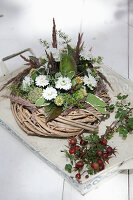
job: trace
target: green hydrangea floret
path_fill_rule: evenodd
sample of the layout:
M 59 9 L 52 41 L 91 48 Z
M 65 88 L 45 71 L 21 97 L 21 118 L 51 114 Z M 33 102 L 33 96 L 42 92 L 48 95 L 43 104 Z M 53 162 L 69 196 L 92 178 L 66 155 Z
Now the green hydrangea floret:
M 74 98 L 76 98 L 74 99 L 78 101 L 84 98 L 84 95 L 82 91 L 81 90 L 77 90 L 73 95 Z
M 30 91 L 28 95 L 28 99 L 31 103 L 35 103 L 38 99 L 42 97 L 42 95 L 43 89 L 41 88 L 36 87 Z

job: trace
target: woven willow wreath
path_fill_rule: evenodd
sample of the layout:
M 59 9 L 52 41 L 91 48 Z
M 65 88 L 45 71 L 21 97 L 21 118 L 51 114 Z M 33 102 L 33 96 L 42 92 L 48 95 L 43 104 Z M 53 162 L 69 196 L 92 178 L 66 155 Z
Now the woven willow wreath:
M 82 40 L 83 34 L 79 33 L 76 47 L 74 48 L 69 44 L 71 40 L 63 32 L 59 31 L 57 33 L 54 18 L 53 21 L 52 46 L 46 41 L 41 40 L 45 48 L 44 52 L 45 56 L 42 58 L 37 58 L 31 55 L 28 59 L 21 55 L 21 56 L 29 67 L 24 70 L 4 84 L 1 90 L 8 85 L 11 92 L 11 96 L 5 96 L 6 98 L 10 98 L 12 112 L 18 124 L 28 135 L 32 135 L 52 137 L 69 137 L 78 135 L 85 131 L 92 131 L 98 130 L 99 123 L 102 121 L 103 117 L 107 117 L 108 113 L 106 109 L 109 104 L 110 98 L 106 86 L 107 83 L 111 89 L 112 87 L 106 78 L 99 70 L 102 61 L 102 57 L 94 58 L 89 56 L 83 55 L 84 49 Z M 61 44 L 57 39 L 62 40 L 62 47 L 60 50 L 57 46 Z
M 59 116 L 53 120 L 47 123 L 45 118 L 44 116 L 44 112 L 42 108 L 38 109 L 33 115 L 26 107 L 12 101 L 11 102 L 11 109 L 15 119 L 19 126 L 29 135 L 41 136 L 54 137 L 69 137 L 78 135 L 85 131 L 93 131 L 98 130 L 99 123 L 100 123 L 103 117 L 101 113 L 97 111 L 91 106 L 86 109 L 78 109 L 69 113 L 67 116 Z M 101 95 L 106 102 L 108 103 L 110 99 L 110 97 L 106 94 L 102 95 Z

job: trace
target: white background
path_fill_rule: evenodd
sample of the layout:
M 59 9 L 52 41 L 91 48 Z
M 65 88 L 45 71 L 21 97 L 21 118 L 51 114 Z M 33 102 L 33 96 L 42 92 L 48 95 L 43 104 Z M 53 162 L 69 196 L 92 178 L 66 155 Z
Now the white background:
M 75 43 L 77 39 L 78 32 L 84 32 L 84 40 L 88 48 L 93 47 L 93 54 L 96 56 L 103 56 L 105 64 L 124 76 L 133 80 L 133 0 L 66 0 L 25 0 L 21 1 L 13 0 L 0 0 L 0 14 L 5 15 L 0 18 L 0 58 L 1 58 L 29 47 L 33 49 L 37 56 L 42 56 L 44 51 L 39 43 L 39 39 L 50 39 L 50 35 L 52 30 L 52 18 L 54 17 L 56 21 L 57 29 L 61 29 L 65 32 L 70 35 Z M 40 160 L 8 133 L 4 129 L 0 128 L 0 200 L 63 200 L 89 200 L 104 199 L 113 200 L 133 200 L 133 177 L 132 170 L 123 172 L 122 174 L 119 174 L 104 183 L 96 189 L 83 196 L 51 169 L 44 163 Z M 14 58 L 6 63 L 10 71 L 14 70 L 24 62 L 19 58 Z

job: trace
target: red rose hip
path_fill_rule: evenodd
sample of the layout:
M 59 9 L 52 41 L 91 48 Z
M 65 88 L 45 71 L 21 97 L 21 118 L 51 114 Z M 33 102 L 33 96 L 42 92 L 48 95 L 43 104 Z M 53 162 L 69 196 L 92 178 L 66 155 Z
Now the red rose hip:
M 74 154 L 76 151 L 76 149 L 74 148 L 70 149 L 69 152 L 70 154 Z
M 96 170 L 99 168 L 99 164 L 95 162 L 91 164 L 91 167 Z
M 78 150 L 79 148 L 78 144 L 77 146 L 76 144 L 75 149 Z
M 81 176 L 78 172 L 75 177 L 78 179 L 81 179 Z
M 101 166 L 103 165 L 103 161 L 100 159 L 98 159 L 98 163 L 100 167 Z
M 107 145 L 107 140 L 105 139 L 104 138 L 101 142 L 102 145 Z
M 107 153 L 103 153 L 103 157 L 106 158 L 108 157 L 108 154 Z
M 97 150 L 97 154 L 96 152 L 97 156 L 99 156 L 99 157 L 103 155 L 103 153 L 100 149 L 98 152 Z
M 104 165 L 100 166 L 99 167 L 99 171 L 102 171 L 104 169 Z
M 109 155 L 110 155 L 114 152 L 113 151 L 112 147 L 109 146 L 109 148 L 108 146 L 106 150 Z
M 82 161 L 78 161 L 76 164 L 76 168 L 82 168 L 84 166 L 84 162 Z
M 75 138 L 73 138 L 68 142 L 72 145 L 76 145 L 77 141 L 77 139 Z

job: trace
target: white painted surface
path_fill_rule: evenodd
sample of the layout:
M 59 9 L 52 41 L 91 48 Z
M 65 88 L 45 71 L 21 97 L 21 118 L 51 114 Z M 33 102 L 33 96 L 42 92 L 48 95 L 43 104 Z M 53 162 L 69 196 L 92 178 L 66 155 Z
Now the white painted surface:
M 84 31 L 84 40 L 88 43 L 88 47 L 93 46 L 93 51 L 94 55 L 100 55 L 104 57 L 104 63 L 126 77 L 128 77 L 128 0 L 113 0 L 109 1 L 103 0 L 66 0 L 68 1 L 58 0 L 54 1 L 50 0 L 25 0 L 21 1 L 13 0 L 0 0 L 0 14 L 4 14 L 4 18 L 0 18 L 0 58 L 1 58 L 31 46 L 38 56 L 43 54 L 43 50 L 40 46 L 38 39 L 43 38 L 49 39 L 49 34 L 51 34 L 52 24 L 52 18 L 55 17 L 57 26 L 57 28 L 62 30 L 74 38 L 78 31 Z M 4 129 L 0 128 L 0 200 L 19 200 L 23 199 L 28 200 L 38 200 L 42 199 L 51 200 L 55 199 L 59 200 L 63 199 L 64 200 L 101 199 L 128 200 L 128 177 L 127 173 L 117 175 L 110 180 L 101 185 L 98 189 L 92 191 L 83 197 L 76 191 L 69 184 L 65 182 L 63 191 L 63 179 L 57 175 L 54 171 L 47 166 L 9 134 Z M 130 77 L 133 81 L 133 35 L 133 19 L 132 15 L 133 11 L 133 5 L 132 0 L 130 0 L 130 22 L 129 59 Z M 7 65 L 10 71 L 20 66 L 23 62 L 20 58 L 16 58 L 7 62 Z M 129 181 L 130 185 L 130 200 L 133 200 L 133 178 L 132 171 L 130 171 Z
M 44 162 L 39 159 L 24 146 L 19 142 L 4 129 L 0 127 L 0 200 L 35 200 L 46 199 L 51 200 L 53 199 L 58 200 L 62 200 L 63 179 L 53 170 L 47 166 Z
M 99 199 L 100 200 L 104 200 L 108 199 L 109 200 L 127 200 L 128 194 L 128 179 L 126 171 L 123 174 L 119 174 L 113 177 L 109 180 L 108 180 L 101 185 L 97 188 L 91 191 L 87 194 L 85 196 L 81 196 L 81 194 L 70 186 L 67 182 L 65 182 L 64 189 L 64 196 L 63 200 L 83 200 L 87 200 L 92 199 L 90 200 L 95 200 Z

